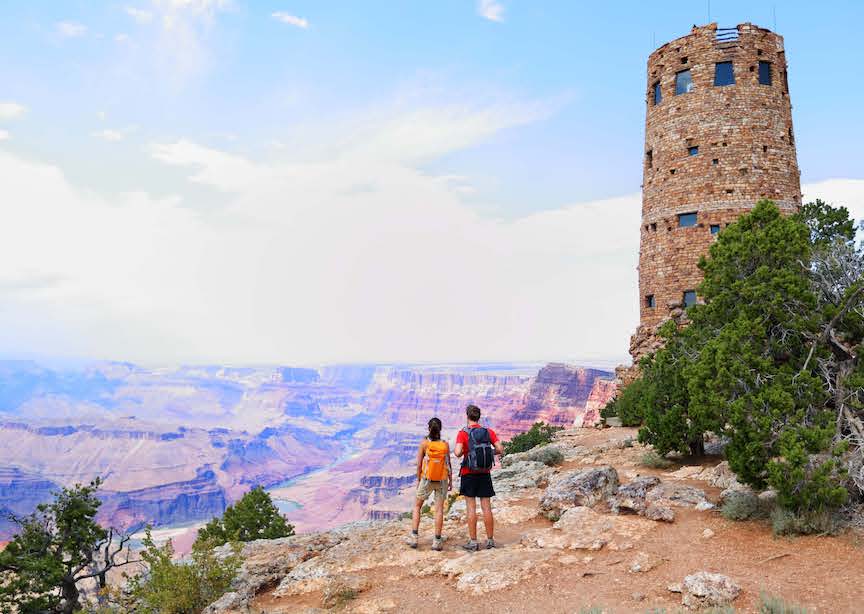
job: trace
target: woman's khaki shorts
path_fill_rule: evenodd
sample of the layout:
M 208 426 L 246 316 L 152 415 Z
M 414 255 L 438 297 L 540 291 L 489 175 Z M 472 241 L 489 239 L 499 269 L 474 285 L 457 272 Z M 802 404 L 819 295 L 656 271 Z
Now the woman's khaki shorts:
M 417 499 L 426 500 L 430 494 L 435 493 L 435 502 L 444 501 L 446 498 L 448 484 L 448 480 L 435 481 L 431 481 L 425 478 L 422 478 L 418 485 L 416 495 Z

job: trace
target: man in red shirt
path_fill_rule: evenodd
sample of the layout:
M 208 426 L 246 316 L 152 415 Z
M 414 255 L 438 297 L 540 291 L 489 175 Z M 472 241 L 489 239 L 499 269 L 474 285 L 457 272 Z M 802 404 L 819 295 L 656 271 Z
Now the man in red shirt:
M 455 455 L 463 459 L 460 471 L 460 494 L 466 499 L 469 541 L 461 547 L 469 551 L 478 551 L 480 546 L 477 540 L 477 515 L 476 502 L 479 497 L 487 536 L 486 548 L 494 548 L 494 521 L 491 505 L 491 497 L 495 495 L 491 477 L 491 468 L 493 461 L 493 449 L 499 456 L 504 454 L 503 446 L 494 431 L 479 424 L 481 409 L 473 404 L 466 408 L 467 427 L 458 433 L 455 448 Z

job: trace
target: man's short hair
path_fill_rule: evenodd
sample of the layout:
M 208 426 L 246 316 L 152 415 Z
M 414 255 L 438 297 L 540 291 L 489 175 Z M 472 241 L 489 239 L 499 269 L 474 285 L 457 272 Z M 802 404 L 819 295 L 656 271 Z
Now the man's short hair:
M 466 410 L 466 414 L 468 419 L 475 422 L 479 421 L 481 416 L 481 412 L 480 408 L 473 404 L 467 406 Z

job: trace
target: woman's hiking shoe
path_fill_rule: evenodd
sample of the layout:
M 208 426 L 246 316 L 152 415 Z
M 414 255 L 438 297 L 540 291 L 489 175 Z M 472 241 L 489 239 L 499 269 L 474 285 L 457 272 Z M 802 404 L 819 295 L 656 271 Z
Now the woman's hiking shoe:
M 477 541 L 469 539 L 466 543 L 461 546 L 464 550 L 471 552 L 475 552 L 479 551 L 479 544 Z
M 491 549 L 496 548 L 496 544 L 493 538 L 488 538 L 485 545 L 486 549 Z
M 406 540 L 406 544 L 410 547 L 416 549 L 418 546 L 418 534 L 411 532 Z
M 431 547 L 433 551 L 442 551 L 443 549 L 443 539 L 439 538 L 434 538 L 432 543 L 432 547 Z

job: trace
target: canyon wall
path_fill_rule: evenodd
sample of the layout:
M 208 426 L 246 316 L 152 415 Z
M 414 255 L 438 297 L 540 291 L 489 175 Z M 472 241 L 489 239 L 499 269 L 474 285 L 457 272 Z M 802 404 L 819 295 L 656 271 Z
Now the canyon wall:
M 338 365 L 317 370 L 287 367 L 254 368 L 211 366 L 148 369 L 127 363 L 100 363 L 72 372 L 57 372 L 29 362 L 0 363 L 0 508 L 20 514 L 29 512 L 56 488 L 103 477 L 101 520 L 118 528 L 133 529 L 149 524 L 160 527 L 200 523 L 219 513 L 255 484 L 266 487 L 297 530 L 319 529 L 362 518 L 389 518 L 409 510 L 413 497 L 415 456 L 429 417 L 438 416 L 444 423 L 443 437 L 452 442 L 465 421 L 465 406 L 475 404 L 482 408 L 484 421 L 506 439 L 541 420 L 559 425 L 590 424 L 614 390 L 609 372 L 561 364 L 404 366 Z M 8 537 L 11 527 L 0 524 L 0 538 Z

